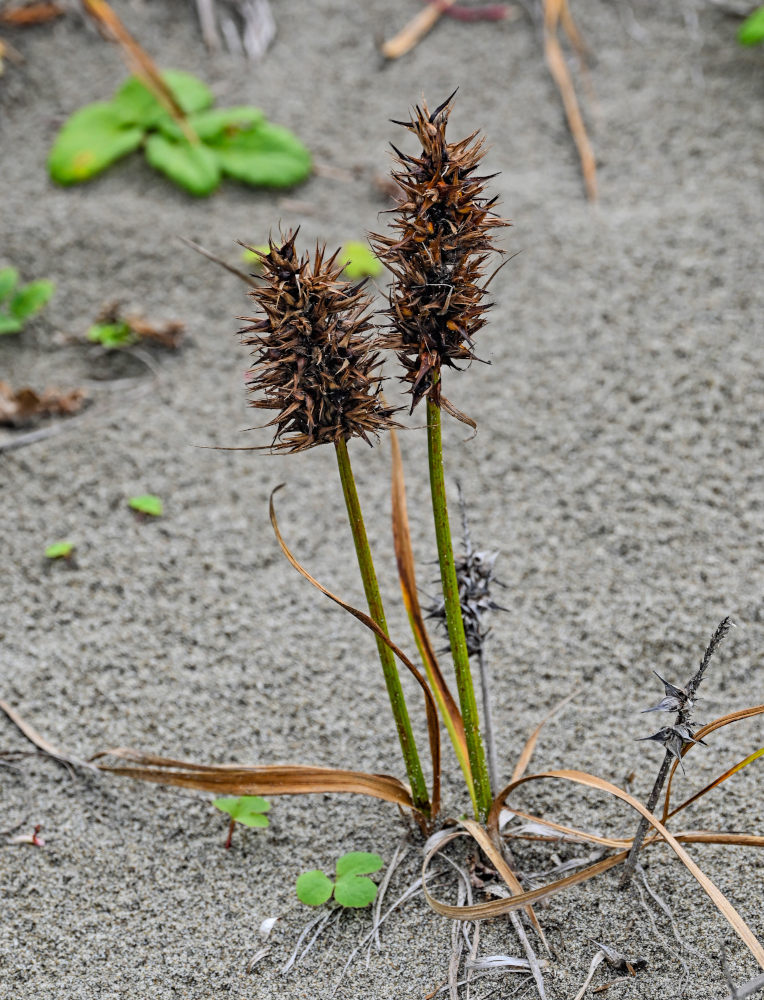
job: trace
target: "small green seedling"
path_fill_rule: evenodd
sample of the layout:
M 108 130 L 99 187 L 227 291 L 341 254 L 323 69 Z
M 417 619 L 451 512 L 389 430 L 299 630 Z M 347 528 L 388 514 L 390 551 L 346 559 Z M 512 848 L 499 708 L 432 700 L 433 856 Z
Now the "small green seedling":
M 359 280 L 366 277 L 378 277 L 383 271 L 383 266 L 368 244 L 360 241 L 350 241 L 343 245 L 341 259 L 344 264 L 344 274 L 350 280 Z
M 270 810 L 271 806 L 269 802 L 260 796 L 242 796 L 237 798 L 227 797 L 215 799 L 213 803 L 215 807 L 226 813 L 231 817 L 229 826 L 227 839 L 224 845 L 226 849 L 230 848 L 234 827 L 237 822 L 250 827 L 266 828 L 269 824 L 268 817 L 262 814 Z
M 163 511 L 163 507 L 161 499 L 155 495 L 147 494 L 130 498 L 129 503 L 130 508 L 141 514 L 147 515 L 153 517 L 158 517 L 162 515 Z
M 61 559 L 69 559 L 73 553 L 76 545 L 71 541 L 66 540 L 54 543 L 48 546 L 45 550 L 44 554 L 47 558 L 52 560 Z
M 346 908 L 360 908 L 370 905 L 376 898 L 378 887 L 371 879 L 363 876 L 377 872 L 384 863 L 381 857 L 375 853 L 359 852 L 349 852 L 338 859 L 336 867 L 336 878 L 333 883 L 322 871 L 314 870 L 301 874 L 296 881 L 296 892 L 299 899 L 304 903 L 311 906 L 319 906 L 327 902 L 333 894 L 337 903 Z
M 760 44 L 764 41 L 764 6 L 760 6 L 747 17 L 742 24 L 738 32 L 738 43 L 748 46 Z
M 129 324 L 123 321 L 109 323 L 105 322 L 93 324 L 87 331 L 87 339 L 92 342 L 97 343 L 108 349 L 112 349 L 130 346 L 138 340 Z
M 90 179 L 127 154 L 142 147 L 148 163 L 190 194 L 202 197 L 213 193 L 225 175 L 252 186 L 290 187 L 305 179 L 311 171 L 311 154 L 290 130 L 268 122 L 261 111 L 255 107 L 211 108 L 214 98 L 207 85 L 191 74 L 173 69 L 161 74 L 184 117 L 178 122 L 140 79 L 132 75 L 108 102 L 97 102 L 81 108 L 66 121 L 57 136 L 47 162 L 51 178 L 59 184 L 70 185 Z
M 0 335 L 17 333 L 21 332 L 27 319 L 39 311 L 49 301 L 55 290 L 54 283 L 46 279 L 40 279 L 18 288 L 19 275 L 14 267 L 0 269 Z

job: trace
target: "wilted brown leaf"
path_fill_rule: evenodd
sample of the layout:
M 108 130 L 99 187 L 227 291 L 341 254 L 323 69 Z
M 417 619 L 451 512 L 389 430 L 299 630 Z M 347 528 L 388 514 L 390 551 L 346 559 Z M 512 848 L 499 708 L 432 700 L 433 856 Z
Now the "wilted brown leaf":
M 6 382 L 0 381 L 0 425 L 19 427 L 28 425 L 37 419 L 48 416 L 71 415 L 78 412 L 83 406 L 86 400 L 85 392 L 80 389 L 73 389 L 66 392 L 49 388 L 40 393 L 28 387 L 15 390 Z

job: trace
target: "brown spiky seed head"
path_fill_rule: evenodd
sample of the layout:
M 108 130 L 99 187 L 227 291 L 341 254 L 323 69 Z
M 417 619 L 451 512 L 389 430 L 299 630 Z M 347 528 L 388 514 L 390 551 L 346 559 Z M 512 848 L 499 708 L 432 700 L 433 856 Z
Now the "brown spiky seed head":
M 366 440 L 395 424 L 380 395 L 382 378 L 376 373 L 381 363 L 374 341 L 368 312 L 370 300 L 360 285 L 340 280 L 342 265 L 337 263 L 338 252 L 327 258 L 325 248 L 317 246 L 312 261 L 308 253 L 298 257 L 295 232 L 289 234 L 279 243 L 269 240 L 269 252 L 260 254 L 263 285 L 250 293 L 262 311 L 241 332 L 244 344 L 253 346 L 254 363 L 245 376 L 253 407 L 278 411 L 266 426 L 276 426 L 271 451 L 301 451 L 319 444 L 360 437 Z
M 394 210 L 393 235 L 372 235 L 377 254 L 394 275 L 389 294 L 391 325 L 381 345 L 396 352 L 405 370 L 404 381 L 411 384 L 412 408 L 426 395 L 440 406 L 440 377 L 442 366 L 452 367 L 475 359 L 473 339 L 485 323 L 485 265 L 496 249 L 492 232 L 508 223 L 493 212 L 496 201 L 483 195 L 488 178 L 474 174 L 484 154 L 484 141 L 477 132 L 456 143 L 446 142 L 446 128 L 454 94 L 430 114 L 426 102 L 415 109 L 410 122 L 395 122 L 416 135 L 422 147 L 420 157 L 406 155 L 393 146 L 397 166 L 392 175 L 403 195 L 403 202 Z

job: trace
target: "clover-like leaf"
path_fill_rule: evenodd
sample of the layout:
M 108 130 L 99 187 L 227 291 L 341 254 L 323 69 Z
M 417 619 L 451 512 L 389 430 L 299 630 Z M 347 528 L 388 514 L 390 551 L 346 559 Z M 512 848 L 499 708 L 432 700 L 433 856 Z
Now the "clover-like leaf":
M 17 285 L 19 278 L 18 271 L 12 267 L 0 269 L 0 303 L 9 297 Z
M 72 541 L 65 540 L 54 543 L 48 546 L 45 550 L 44 555 L 50 559 L 54 559 L 69 558 L 73 553 L 75 546 Z
M 213 803 L 217 808 L 226 813 L 235 821 L 250 827 L 266 827 L 270 824 L 268 818 L 262 814 L 270 810 L 271 804 L 265 799 L 259 796 L 241 796 L 237 798 L 227 797 L 215 799 Z
M 155 127 L 166 118 L 172 120 L 165 108 L 146 85 L 137 76 L 130 76 L 119 89 L 110 103 L 122 122 L 141 126 L 145 130 Z M 161 73 L 162 78 L 173 94 L 181 109 L 188 115 L 196 113 L 210 107 L 214 99 L 210 90 L 201 80 L 189 73 L 177 70 L 168 70 Z
M 143 139 L 143 132 L 141 128 L 124 123 L 111 103 L 97 102 L 86 106 L 73 114 L 63 125 L 57 136 L 48 158 L 48 169 L 52 180 L 64 185 L 74 184 L 88 179 L 100 172 L 116 160 L 137 148 Z
M 155 495 L 147 494 L 133 497 L 128 501 L 129 507 L 139 513 L 154 517 L 162 516 L 163 506 L 161 499 Z
M 349 852 L 338 859 L 336 869 L 337 879 L 347 876 L 365 875 L 375 873 L 383 866 L 384 862 L 379 854 L 366 852 Z
M 370 905 L 376 897 L 379 888 L 371 879 L 361 876 L 351 875 L 337 879 L 334 889 L 335 900 L 344 907 L 351 908 L 360 908 Z
M 311 156 L 306 148 L 295 135 L 286 128 L 263 121 L 254 127 L 231 134 L 224 133 L 209 143 L 209 149 L 213 150 L 222 171 L 226 174 L 244 183 L 254 186 L 283 187 L 293 186 L 306 178 L 311 171 Z
M 129 324 L 123 321 L 111 323 L 95 323 L 87 331 L 87 339 L 92 342 L 98 343 L 107 348 L 115 348 L 128 346 L 136 342 L 137 338 Z
M 41 279 L 29 283 L 18 290 L 11 300 L 9 308 L 11 315 L 22 321 L 28 318 L 38 311 L 49 301 L 55 290 L 55 284 L 47 279 Z
M 372 880 L 364 876 L 378 871 L 383 865 L 383 859 L 376 853 L 358 852 L 351 852 L 342 856 L 337 863 L 337 877 L 334 890 L 334 899 L 344 907 L 359 908 L 367 906 L 376 898 L 378 887 Z
M 358 280 L 365 277 L 378 277 L 382 272 L 384 267 L 366 242 L 350 241 L 344 244 L 339 260 L 344 264 L 344 272 L 346 277 L 351 280 Z
M 319 906 L 328 901 L 334 888 L 332 881 L 322 872 L 318 870 L 312 870 L 301 874 L 296 880 L 296 892 L 299 899 L 304 903 L 311 906 Z
M 208 196 L 218 186 L 220 179 L 220 166 L 214 154 L 203 143 L 193 144 L 184 138 L 174 141 L 159 133 L 150 136 L 146 144 L 146 156 L 149 163 L 191 194 L 200 197 Z
M 764 42 L 764 6 L 760 6 L 744 20 L 738 31 L 738 40 L 741 44 L 749 46 L 755 45 Z

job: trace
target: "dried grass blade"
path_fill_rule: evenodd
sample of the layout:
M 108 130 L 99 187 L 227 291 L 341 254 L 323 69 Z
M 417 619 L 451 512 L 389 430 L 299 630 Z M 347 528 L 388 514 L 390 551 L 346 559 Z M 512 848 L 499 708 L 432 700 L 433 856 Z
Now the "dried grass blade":
M 581 688 L 577 688 L 552 708 L 533 731 L 523 747 L 511 777 L 511 781 L 515 781 L 525 774 L 541 732 L 546 724 L 579 693 Z
M 446 9 L 454 4 L 457 0 L 442 0 L 438 5 L 429 3 L 396 35 L 381 46 L 381 52 L 385 58 L 391 60 L 399 58 L 415 47 L 435 25 Z
M 592 960 L 586 977 L 579 991 L 573 1000 L 583 1000 L 586 991 L 593 978 L 597 968 L 604 961 L 605 955 L 601 950 L 598 950 Z
M 462 716 L 456 702 L 440 669 L 425 623 L 417 593 L 416 576 L 407 509 L 405 482 L 400 446 L 396 432 L 391 429 L 392 483 L 392 518 L 394 547 L 403 600 L 419 652 L 432 690 L 437 702 L 471 795 L 474 801 L 474 789 Z
M 65 14 L 66 10 L 56 2 L 38 2 L 15 6 L 8 6 L 0 11 L 0 23 L 11 26 L 20 27 L 41 24 Z
M 0 699 L 0 709 L 28 740 L 44 754 L 54 759 L 60 763 L 72 767 L 82 767 L 92 769 L 92 764 L 65 753 L 54 746 L 48 741 L 33 727 L 28 723 L 6 702 Z
M 561 95 L 570 131 L 578 151 L 585 186 L 589 200 L 596 201 L 597 195 L 596 162 L 593 151 L 583 120 L 573 84 L 566 63 L 558 37 L 558 25 L 564 12 L 565 0 L 544 0 L 544 48 L 546 61 L 550 72 Z M 567 21 L 571 17 L 568 12 Z
M 625 802 L 647 819 L 656 832 L 677 855 L 764 969 L 764 949 L 740 915 L 712 881 L 702 871 L 682 847 L 680 843 L 644 805 L 628 793 L 597 776 L 574 770 L 545 771 L 510 783 L 497 797 L 489 818 L 496 825 L 495 813 L 497 804 L 521 784 L 542 779 L 559 779 L 606 792 Z M 593 877 L 621 863 L 627 856 L 627 852 L 621 852 L 584 870 L 540 888 L 506 899 L 494 900 L 461 910 L 439 902 L 426 892 L 428 902 L 437 912 L 455 919 L 484 919 L 491 916 L 497 916 L 551 895 L 563 889 Z M 423 876 L 431 858 L 440 848 L 436 847 L 425 858 Z
M 426 679 L 406 655 L 373 620 L 370 616 L 350 605 L 327 589 L 306 570 L 296 559 L 287 546 L 281 534 L 276 517 L 273 496 L 285 484 L 281 484 L 272 491 L 269 503 L 270 520 L 279 545 L 283 553 L 292 566 L 307 580 L 322 593 L 362 623 L 387 645 L 412 674 L 422 689 L 424 696 L 433 773 L 431 802 L 432 816 L 438 815 L 440 806 L 440 781 L 441 767 L 439 723 L 436 702 Z
M 764 747 L 756 751 L 723 773 L 702 789 L 676 807 L 669 813 L 662 818 L 662 822 L 674 815 L 710 791 L 754 761 L 764 756 Z
M 395 777 L 341 769 L 302 765 L 203 765 L 160 757 L 127 748 L 113 748 L 96 754 L 92 759 L 97 760 L 107 756 L 130 762 L 136 766 L 97 763 L 98 769 L 105 772 L 148 782 L 184 787 L 221 794 L 244 795 L 256 794 L 271 795 L 325 793 L 343 793 L 362 794 L 388 801 L 411 810 L 413 805 L 408 789 Z
M 189 125 L 185 114 L 176 99 L 171 89 L 166 84 L 154 62 L 148 54 L 131 35 L 115 12 L 105 0 L 82 0 L 84 9 L 120 47 L 130 68 L 172 116 L 191 143 L 199 143 L 198 137 Z
M 703 727 L 695 733 L 695 739 L 700 740 L 709 734 L 727 725 L 764 714 L 764 705 L 759 705 L 728 713 Z M 664 802 L 664 807 L 661 821 L 665 823 L 669 815 L 673 815 L 678 809 L 670 813 L 670 800 L 673 778 L 679 762 L 675 760 L 669 772 Z M 682 758 L 690 748 L 697 744 L 690 744 L 682 749 Z M 711 790 L 709 786 L 705 791 Z M 689 803 L 684 803 L 680 808 Z
M 706 843 L 711 844 L 756 847 L 764 847 L 764 836 L 749 834 L 719 832 L 715 831 L 683 831 L 674 835 L 678 841 L 689 843 Z
M 465 819 L 461 823 L 462 827 L 469 833 L 478 844 L 494 866 L 512 893 L 516 895 L 523 893 L 523 888 L 516 876 L 505 860 L 500 849 L 484 828 L 474 820 Z M 526 906 L 526 912 L 534 928 L 548 953 L 551 953 L 542 928 L 531 906 Z M 543 981 L 540 989 L 543 993 Z

